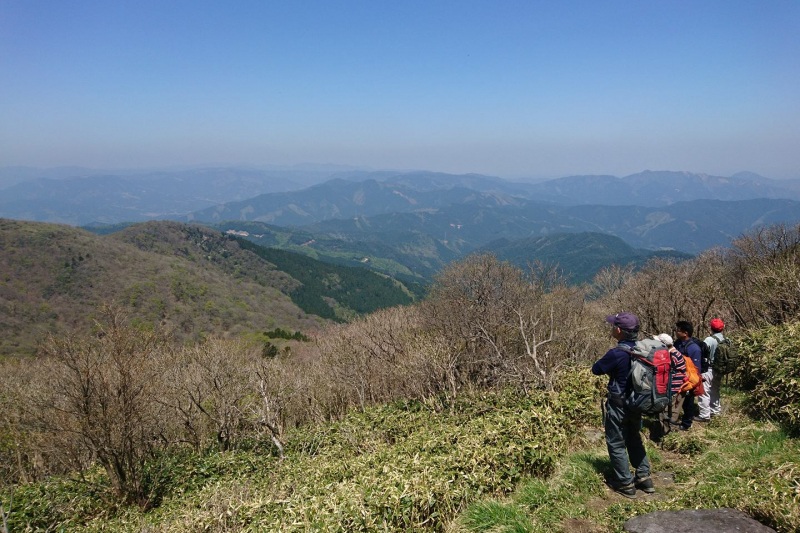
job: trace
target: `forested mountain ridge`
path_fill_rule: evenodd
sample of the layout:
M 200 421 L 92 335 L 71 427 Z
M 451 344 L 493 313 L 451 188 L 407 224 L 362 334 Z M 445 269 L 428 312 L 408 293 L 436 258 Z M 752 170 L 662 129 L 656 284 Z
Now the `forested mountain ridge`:
M 341 179 L 334 179 L 301 191 L 262 195 L 242 201 L 223 204 L 190 214 L 178 219 L 186 221 L 214 223 L 228 220 L 259 221 L 277 225 L 305 225 L 328 219 L 335 219 L 434 209 L 461 204 L 474 204 L 490 207 L 509 205 L 521 205 L 525 199 L 501 192 L 480 191 L 464 187 L 451 187 L 443 189 L 422 189 L 402 184 L 372 180 L 354 182 Z
M 328 262 L 349 265 L 361 265 L 397 278 L 413 289 L 415 283 L 427 283 L 446 265 L 462 256 L 449 246 L 449 239 L 440 240 L 421 231 L 396 229 L 383 231 L 376 231 L 352 238 L 341 232 L 315 233 L 303 228 L 283 228 L 256 222 L 227 222 L 214 226 L 223 230 L 239 233 L 242 237 L 263 246 L 292 251 Z M 469 251 L 476 253 L 491 253 L 523 268 L 536 261 L 557 267 L 571 283 L 586 283 L 601 269 L 612 265 L 641 267 L 647 260 L 656 257 L 669 257 L 679 260 L 690 258 L 691 254 L 669 250 L 657 251 L 633 248 L 618 237 L 594 232 L 556 233 L 518 239 L 499 238 Z M 449 227 L 455 245 L 459 234 L 459 227 Z M 373 219 L 362 219 L 361 223 L 368 223 Z M 395 219 L 404 215 L 396 215 L 389 218 Z
M 570 283 L 589 283 L 599 271 L 612 265 L 639 268 L 652 259 L 657 257 L 673 259 L 678 261 L 692 258 L 690 254 L 672 251 L 652 251 L 633 248 L 617 237 L 599 233 L 586 232 L 554 234 L 511 241 L 502 238 L 483 247 L 478 251 L 491 253 L 499 259 L 511 262 L 521 268 L 526 269 L 535 261 L 547 267 L 556 267 Z
M 113 302 L 129 312 L 136 323 L 145 328 L 162 327 L 172 331 L 177 339 L 195 340 L 211 335 L 254 335 L 277 327 L 293 331 L 314 332 L 326 321 L 306 311 L 291 298 L 302 283 L 234 239 L 212 229 L 171 222 L 151 222 L 132 226 L 110 236 L 100 236 L 68 226 L 0 219 L 0 323 L 0 354 L 29 354 L 48 333 L 89 330 L 99 305 Z M 394 301 L 401 297 L 411 302 L 411 297 L 399 286 L 386 287 L 384 277 L 362 270 L 364 278 L 374 277 L 380 283 L 378 300 Z M 342 313 L 357 313 L 337 301 L 335 290 L 317 294 L 341 314 L 331 313 L 329 317 L 340 319 Z
M 408 285 L 429 280 L 443 265 L 460 257 L 460 253 L 448 247 L 447 242 L 421 231 L 406 231 L 402 228 L 394 228 L 352 236 L 335 230 L 329 232 L 300 227 L 283 227 L 257 222 L 226 221 L 212 226 L 224 232 L 234 233 L 262 246 L 291 251 L 330 263 L 352 266 L 360 266 L 384 273 L 401 280 Z
M 800 220 L 800 202 L 791 200 L 754 199 L 737 201 L 695 200 L 656 207 L 595 205 L 573 206 L 528 203 L 522 206 L 509 205 L 491 208 L 470 204 L 454 205 L 434 210 L 322 221 L 302 228 L 314 233 L 334 234 L 343 239 L 369 240 L 372 235 L 388 235 L 413 232 L 434 236 L 457 254 L 463 254 L 501 238 L 512 240 L 557 233 L 600 232 L 619 237 L 632 246 L 652 250 L 672 249 L 692 254 L 717 246 L 728 246 L 732 240 L 758 226 L 777 223 L 792 223 Z

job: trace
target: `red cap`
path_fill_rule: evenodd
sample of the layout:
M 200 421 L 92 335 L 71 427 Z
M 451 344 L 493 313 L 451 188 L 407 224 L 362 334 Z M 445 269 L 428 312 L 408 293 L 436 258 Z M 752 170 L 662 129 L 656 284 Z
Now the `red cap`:
M 714 318 L 709 321 L 709 327 L 713 330 L 717 332 L 719 332 L 723 330 L 725 326 L 725 325 L 722 319 L 718 318 Z

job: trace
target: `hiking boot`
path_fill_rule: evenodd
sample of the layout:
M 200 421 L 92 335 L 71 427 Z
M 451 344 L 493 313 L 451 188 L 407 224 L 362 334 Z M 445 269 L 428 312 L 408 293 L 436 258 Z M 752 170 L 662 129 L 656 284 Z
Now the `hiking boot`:
M 693 421 L 698 422 L 705 423 L 710 422 L 710 418 L 703 418 L 698 416 L 694 416 L 696 417 L 693 417 Z
M 635 488 L 641 490 L 647 494 L 651 494 L 655 493 L 654 485 L 651 477 L 650 476 L 643 478 L 635 478 L 634 483 Z
M 632 499 L 636 499 L 636 488 L 634 484 L 629 484 L 625 485 L 618 485 L 613 487 L 615 492 L 616 492 L 627 498 Z

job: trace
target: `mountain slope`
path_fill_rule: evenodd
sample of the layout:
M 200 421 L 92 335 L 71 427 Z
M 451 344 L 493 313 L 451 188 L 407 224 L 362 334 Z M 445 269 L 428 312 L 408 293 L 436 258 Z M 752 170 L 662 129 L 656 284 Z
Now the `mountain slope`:
M 387 276 L 380 276 L 363 268 L 351 267 L 322 263 L 306 256 L 273 248 L 264 248 L 243 239 L 239 242 L 243 249 L 252 251 L 256 255 L 274 264 L 281 270 L 291 274 L 300 283 L 289 294 L 294 302 L 305 311 L 327 319 L 340 320 L 352 318 L 357 314 L 365 314 L 383 307 L 410 304 L 414 298 L 401 284 Z
M 68 226 L 0 220 L 0 330 L 0 354 L 30 354 L 47 333 L 88 330 L 99 304 L 114 302 L 124 308 L 141 328 L 161 326 L 173 330 L 177 339 L 193 339 L 212 334 L 238 334 L 268 330 L 278 326 L 291 330 L 314 331 L 323 323 L 299 309 L 284 292 L 296 286 L 297 282 L 267 262 L 241 251 L 238 245 L 207 229 L 191 228 L 204 244 L 180 237 L 179 225 L 141 232 L 134 227 L 126 234 L 102 237 Z M 232 273 L 235 264 L 247 265 L 249 272 Z M 128 240 L 141 242 L 139 247 Z
M 254 245 L 241 243 L 212 229 L 170 222 L 151 222 L 135 225 L 108 236 L 100 236 L 68 226 L 0 219 L 0 324 L 0 355 L 32 353 L 47 333 L 88 330 L 99 304 L 114 302 L 130 314 L 134 322 L 145 328 L 160 326 L 172 330 L 178 340 L 196 339 L 205 336 L 255 334 L 278 327 L 288 330 L 314 332 L 325 320 L 303 310 L 292 298 L 303 284 L 251 249 Z M 398 284 L 387 286 L 385 277 L 362 270 L 360 278 L 373 292 L 368 310 L 412 299 Z M 332 291 L 316 295 L 340 314 L 328 313 L 338 318 L 355 314 L 348 300 Z M 331 277 L 330 266 L 304 259 L 303 266 L 310 276 L 324 277 L 320 267 Z
M 524 269 L 535 261 L 558 267 L 571 283 L 582 283 L 591 281 L 595 274 L 604 268 L 614 265 L 640 267 L 653 257 L 669 257 L 679 260 L 689 259 L 691 255 L 678 252 L 655 252 L 633 248 L 617 237 L 604 234 L 587 232 L 570 234 L 564 233 L 523 239 L 512 241 L 504 239 L 490 243 L 476 251 L 492 253 L 500 259 L 508 261 Z
M 169 222 L 150 222 L 132 226 L 112 235 L 111 238 L 124 240 L 142 249 L 170 256 L 189 257 L 202 266 L 217 268 L 234 278 L 250 278 L 263 285 L 277 287 L 305 312 L 327 319 L 344 320 L 359 314 L 371 312 L 384 307 L 411 303 L 413 298 L 403 285 L 366 269 L 328 264 L 303 255 L 285 251 L 268 249 L 247 240 L 219 233 L 200 226 Z M 265 263 L 270 269 L 264 269 Z

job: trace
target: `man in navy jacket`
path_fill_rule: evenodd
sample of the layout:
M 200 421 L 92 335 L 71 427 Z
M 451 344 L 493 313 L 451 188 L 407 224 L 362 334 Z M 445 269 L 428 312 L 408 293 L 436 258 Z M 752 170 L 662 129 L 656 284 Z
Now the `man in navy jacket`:
M 690 358 L 699 371 L 702 367 L 702 349 L 697 343 L 698 341 L 692 337 L 693 333 L 693 325 L 687 321 L 677 321 L 675 328 L 675 332 L 676 340 L 674 346 L 679 351 L 685 356 Z M 683 414 L 680 425 L 680 429 L 687 430 L 692 426 L 693 419 L 699 413 L 693 392 L 689 391 L 686 396 L 683 403 Z
M 612 325 L 611 336 L 618 341 L 618 345 L 611 349 L 592 366 L 593 375 L 609 375 L 607 398 L 604 407 L 604 424 L 607 447 L 614 477 L 608 482 L 615 491 L 629 498 L 636 498 L 636 488 L 640 489 L 647 493 L 655 492 L 650 473 L 650 466 L 640 432 L 642 421 L 640 414 L 630 412 L 624 406 L 623 395 L 627 390 L 631 361 L 630 353 L 619 346 L 634 347 L 639 331 L 639 321 L 637 316 L 631 313 L 618 313 L 606 317 L 606 321 Z M 635 471 L 635 477 L 631 470 L 631 464 Z

